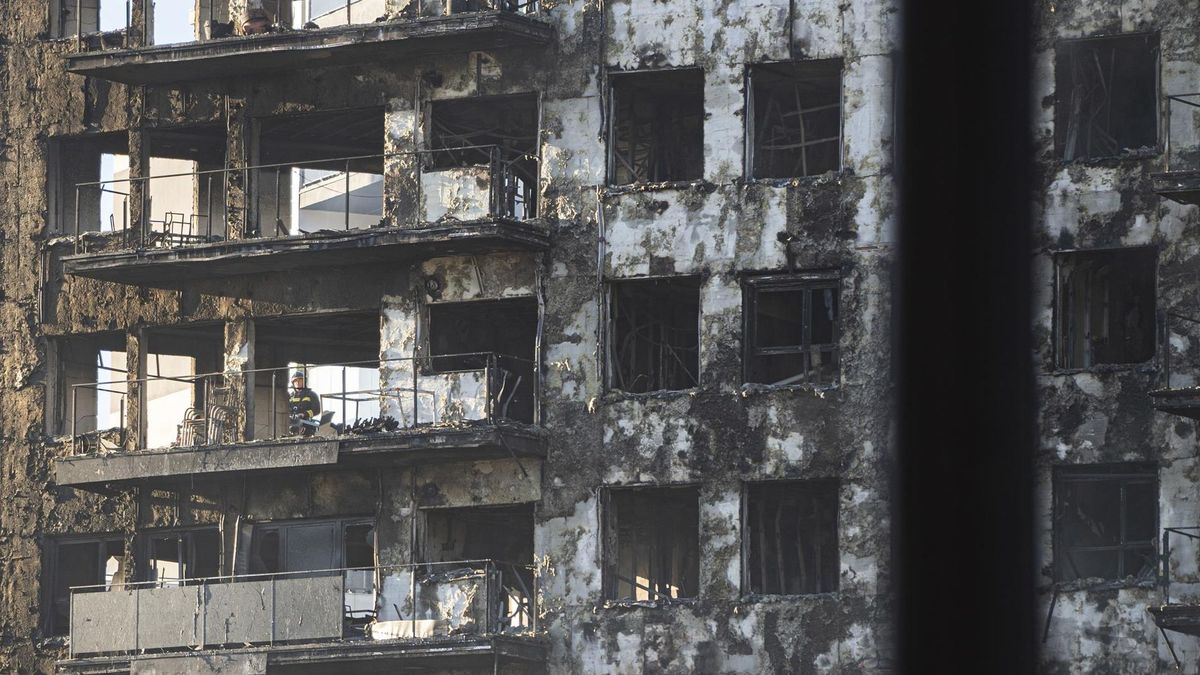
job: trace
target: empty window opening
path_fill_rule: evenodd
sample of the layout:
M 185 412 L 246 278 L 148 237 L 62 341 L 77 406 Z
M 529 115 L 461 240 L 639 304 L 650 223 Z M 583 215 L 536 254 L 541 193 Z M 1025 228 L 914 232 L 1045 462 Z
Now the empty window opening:
M 384 112 L 382 108 L 363 108 L 265 118 L 258 120 L 258 163 L 266 168 L 255 170 L 251 221 L 259 235 L 267 237 L 295 235 L 326 230 L 345 230 L 380 226 L 383 216 Z
M 71 587 L 89 586 L 88 591 L 110 590 L 124 581 L 125 569 L 124 538 L 119 537 L 67 538 L 50 541 L 46 548 L 47 580 L 49 611 L 45 613 L 48 633 L 55 635 L 64 635 L 69 632 Z
M 502 625 L 514 627 L 530 626 L 534 582 L 532 568 L 534 561 L 534 511 L 532 503 L 508 506 L 494 506 L 424 510 L 424 561 L 432 563 L 492 560 L 500 573 L 500 603 Z
M 128 181 L 112 183 L 120 174 L 128 178 L 127 134 L 122 131 L 91 136 L 52 139 L 49 146 L 48 193 L 52 228 L 58 234 L 73 234 L 78 226 L 79 232 L 93 232 L 121 230 L 126 229 L 129 217 L 126 206 L 129 189 Z M 78 225 L 75 219 L 78 204 Z M 83 182 L 91 185 L 79 186 Z
M 1155 350 L 1155 324 L 1156 306 L 1155 293 L 1157 250 L 1150 247 L 1056 253 L 1057 298 L 1058 366 L 1062 368 L 1085 368 L 1101 364 L 1139 363 L 1153 358 Z
M 756 594 L 810 594 L 837 591 L 839 574 L 838 535 L 838 484 L 834 481 L 813 480 L 772 483 L 754 483 L 747 486 L 745 518 L 748 536 L 744 540 L 746 548 L 746 570 L 749 592 Z
M 748 383 L 787 385 L 802 383 L 826 384 L 836 382 L 839 362 L 839 281 L 836 273 L 777 275 L 748 279 L 745 288 L 745 376 Z
M 377 313 L 354 312 L 265 318 L 256 321 L 254 396 L 254 438 L 277 438 L 285 436 L 335 433 L 359 422 L 379 418 L 382 395 L 379 364 L 380 346 L 380 318 Z M 305 377 L 298 388 L 292 376 L 298 372 Z
M 198 26 L 202 25 L 202 20 L 208 20 L 210 8 L 215 11 L 214 3 L 223 4 L 216 0 L 155 0 L 147 4 L 150 8 L 150 28 L 151 44 L 162 45 L 192 42 L 199 38 Z
M 375 22 L 379 17 L 386 15 L 385 0 L 292 0 L 292 26 L 298 29 L 306 27 L 310 29 Z
M 124 424 L 127 375 L 125 354 L 126 336 L 121 331 L 97 334 L 69 336 L 54 339 L 49 344 L 52 379 L 48 384 L 46 399 L 47 432 L 52 435 L 67 434 L 86 435 L 105 449 L 115 450 L 123 445 L 122 428 Z
M 700 280 L 697 276 L 674 278 L 617 281 L 611 282 L 609 291 L 610 325 L 608 345 L 609 359 L 609 384 L 611 388 L 632 393 L 686 389 L 699 385 Z
M 489 373 L 492 378 L 487 391 L 491 395 L 493 412 L 498 418 L 533 423 L 535 380 L 537 375 L 535 349 L 538 320 L 537 299 L 525 297 L 504 299 L 430 304 L 428 308 L 428 329 L 432 373 L 477 372 L 490 367 Z
M 1155 578 L 1157 566 L 1156 540 L 1158 533 L 1158 480 L 1156 468 L 1153 464 L 1115 464 L 1055 468 L 1054 476 L 1054 522 L 1055 577 L 1060 583 L 1086 579 L 1149 581 Z
M 144 581 L 155 582 L 155 586 L 164 587 L 186 585 L 187 580 L 200 579 L 219 576 L 221 566 L 221 539 L 219 530 L 216 526 L 197 529 L 165 532 L 149 532 L 144 534 Z
M 637 73 L 616 73 L 611 75 L 611 119 L 609 175 L 611 184 L 618 185 L 637 183 L 694 180 L 702 177 L 704 152 L 703 143 L 704 100 L 703 71 L 699 69 L 674 70 Z
M 611 599 L 626 601 L 654 601 L 695 597 L 698 593 L 699 559 L 699 491 L 696 487 L 672 488 L 612 489 L 607 493 L 606 524 L 606 596 Z
M 230 400 L 223 400 L 219 387 L 223 384 L 220 377 L 211 375 L 223 369 L 224 328 L 221 323 L 191 326 L 154 328 L 146 331 L 146 367 L 144 448 L 160 448 L 174 445 L 187 446 L 212 444 L 231 441 L 233 410 Z
M 1158 118 L 1157 83 L 1159 40 L 1157 34 L 1134 34 L 1112 37 L 1063 41 L 1056 47 L 1055 66 L 1055 140 L 1059 156 L 1066 160 L 1116 156 L 1128 151 L 1153 150 L 1157 143 Z
M 105 33 L 125 30 L 128 23 L 129 0 L 53 0 L 49 3 L 51 11 L 52 34 L 56 37 L 86 35 L 101 32 Z
M 534 218 L 537 186 L 538 104 L 536 95 L 525 95 L 445 100 L 431 102 L 429 112 L 429 155 L 422 177 L 427 220 L 434 221 L 447 217 L 468 220 L 494 215 L 523 219 Z
M 751 67 L 749 74 L 752 95 L 747 99 L 752 111 L 746 117 L 751 120 L 749 148 L 753 178 L 784 178 L 816 175 L 841 169 L 841 83 L 842 61 L 829 60 L 766 64 Z

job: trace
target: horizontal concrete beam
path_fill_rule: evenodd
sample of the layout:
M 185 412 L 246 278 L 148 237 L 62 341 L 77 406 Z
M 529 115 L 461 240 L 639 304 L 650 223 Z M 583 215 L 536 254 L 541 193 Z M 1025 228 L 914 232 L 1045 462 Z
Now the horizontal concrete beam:
M 130 49 L 110 50 L 65 55 L 68 70 L 77 74 L 135 85 L 149 85 L 188 81 L 242 78 L 251 75 L 301 68 L 395 61 L 418 55 L 423 58 L 437 54 L 519 47 L 538 47 L 548 44 L 554 36 L 554 27 L 540 18 L 503 11 L 489 11 L 325 28 L 317 30 L 299 30 Z

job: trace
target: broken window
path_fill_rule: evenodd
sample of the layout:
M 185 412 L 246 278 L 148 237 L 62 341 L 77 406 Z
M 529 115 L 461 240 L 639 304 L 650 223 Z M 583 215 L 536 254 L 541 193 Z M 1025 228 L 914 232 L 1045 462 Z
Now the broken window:
M 90 136 L 51 139 L 48 151 L 48 197 L 51 227 L 56 234 L 72 234 L 77 232 L 103 232 L 125 230 L 128 226 L 128 136 L 124 131 Z
M 700 277 L 678 277 L 655 279 L 613 281 L 609 288 L 609 384 L 611 388 L 632 393 L 687 389 L 698 385 L 699 365 L 700 298 Z
M 748 536 L 744 538 L 746 569 L 749 592 L 757 594 L 807 594 L 837 591 L 839 574 L 838 535 L 838 485 L 836 481 L 808 480 L 749 484 L 746 490 L 745 522 Z
M 122 583 L 125 572 L 124 539 L 119 536 L 90 538 L 66 538 L 50 540 L 45 549 L 48 611 L 44 613 L 47 632 L 54 635 L 66 635 L 69 631 L 71 588 L 82 586 L 92 587 L 86 591 L 110 590 L 115 584 Z
M 267 574 L 365 567 L 374 567 L 374 523 L 370 518 L 348 519 L 259 524 L 252 527 L 249 534 L 250 554 L 240 573 Z
M 1116 156 L 1125 152 L 1154 148 L 1157 143 L 1158 116 L 1157 83 L 1159 41 L 1157 34 L 1144 33 L 1100 38 L 1063 41 L 1057 46 L 1055 65 L 1055 141 L 1059 156 L 1066 160 Z
M 500 574 L 501 625 L 517 627 L 530 625 L 534 583 L 532 568 L 534 561 L 534 512 L 532 503 L 500 506 L 489 506 L 424 510 L 424 562 L 445 563 L 460 561 L 495 561 Z
M 73 433 L 77 435 L 90 434 L 99 430 L 112 432 L 103 435 L 102 441 L 107 449 L 116 449 L 122 445 L 121 430 L 124 424 L 127 371 L 125 363 L 126 336 L 121 331 L 88 335 L 67 336 L 53 339 L 49 344 L 52 379 L 48 383 L 46 395 L 46 412 L 47 434 L 54 435 Z
M 745 376 L 747 382 L 778 385 L 805 383 L 825 384 L 836 382 L 839 362 L 839 280 L 836 273 L 791 274 L 749 278 L 745 286 Z
M 257 163 L 265 167 L 255 171 L 251 212 L 251 229 L 264 237 L 296 235 L 320 231 L 368 228 L 380 225 L 383 217 L 384 110 L 373 107 L 271 117 L 258 120 Z
M 700 68 L 648 72 L 616 73 L 611 75 L 609 178 L 612 185 L 701 179 L 703 171 L 704 74 Z
M 1155 293 L 1157 252 L 1154 247 L 1130 247 L 1132 248 L 1063 252 L 1055 254 L 1057 291 L 1056 316 L 1058 368 L 1085 368 L 1100 364 L 1138 363 L 1150 360 L 1154 356 L 1156 333 L 1155 324 L 1156 306 Z
M 610 599 L 628 601 L 653 601 L 695 597 L 698 593 L 699 559 L 699 492 L 697 487 L 668 487 L 660 488 L 614 489 L 607 492 L 605 557 L 607 574 L 605 595 Z
M 493 367 L 489 393 L 492 397 L 493 413 L 500 418 L 533 423 L 535 378 L 537 374 L 535 348 L 538 323 L 538 305 L 533 297 L 429 304 L 428 330 L 432 373 L 445 373 L 479 371 L 489 366 Z
M 1154 464 L 1126 464 L 1056 467 L 1054 474 L 1054 525 L 1055 579 L 1062 582 L 1094 578 L 1109 580 L 1135 579 L 1141 581 L 1154 579 L 1157 567 L 1156 541 L 1158 532 L 1158 478 Z
M 128 0 L 52 0 L 49 4 L 51 13 L 52 35 L 56 37 L 63 37 L 124 30 L 127 25 Z
M 361 421 L 378 418 L 380 414 L 381 386 L 379 363 L 380 353 L 380 317 L 378 313 L 348 312 L 277 317 L 258 319 L 255 324 L 254 439 L 272 438 L 309 433 L 295 425 L 289 401 L 293 394 L 292 375 L 299 371 L 305 375 L 304 386 L 317 395 L 321 412 L 329 414 L 328 424 L 340 431 Z M 325 433 L 325 424 L 313 432 Z
M 144 534 L 144 580 L 153 582 L 160 587 L 183 585 L 186 580 L 214 577 L 220 575 L 221 559 L 221 541 L 219 529 L 214 526 L 199 529 L 164 532 L 149 532 Z
M 213 398 L 212 404 L 218 404 L 210 389 L 215 383 L 213 377 L 205 378 L 199 376 L 221 371 L 223 367 L 224 324 L 152 328 L 146 330 L 146 349 L 145 426 L 142 448 L 160 448 L 175 444 L 187 446 L 199 444 L 197 434 L 203 436 L 209 427 L 213 412 L 206 403 L 206 399 Z
M 748 133 L 749 164 L 754 178 L 783 178 L 816 175 L 841 169 L 841 59 L 753 65 L 749 71 L 751 94 L 746 100 L 751 108 L 746 118 L 752 123 Z
M 269 574 L 332 570 L 342 570 L 344 589 L 344 611 L 347 619 L 360 622 L 372 617 L 375 607 L 374 569 L 376 544 L 374 520 L 369 518 L 347 518 L 343 519 L 298 521 L 249 525 L 242 528 L 238 545 L 247 554 L 234 563 L 238 574 Z
M 538 169 L 538 102 L 535 94 L 513 96 L 481 97 L 433 101 L 428 109 L 429 151 L 421 179 L 426 221 L 435 221 L 449 217 L 464 221 L 493 215 L 526 220 L 535 216 Z

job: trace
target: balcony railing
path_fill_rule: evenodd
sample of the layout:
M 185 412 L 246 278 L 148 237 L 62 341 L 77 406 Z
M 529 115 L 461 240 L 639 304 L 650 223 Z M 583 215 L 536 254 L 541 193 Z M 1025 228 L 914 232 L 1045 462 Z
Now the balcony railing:
M 1154 191 L 1161 196 L 1183 204 L 1200 204 L 1200 126 L 1197 122 L 1200 117 L 1200 92 L 1166 96 L 1166 135 L 1164 153 L 1165 171 L 1151 175 Z M 1192 113 L 1187 116 L 1180 113 Z
M 230 445 L 253 440 L 365 438 L 374 435 L 417 428 L 507 422 L 534 424 L 539 417 L 540 379 L 533 361 L 501 354 L 481 352 L 423 357 L 317 364 L 293 364 L 283 367 L 177 376 L 162 376 L 72 385 L 71 392 L 71 433 L 74 455 L 86 455 L 130 449 L 180 448 Z M 295 410 L 292 405 L 292 375 L 297 371 L 305 373 L 305 386 L 320 397 L 320 411 Z M 146 420 L 140 428 L 132 430 L 130 419 Z
M 466 221 L 494 218 L 525 220 L 535 217 L 536 159 L 491 144 L 400 153 L 352 156 L 79 183 L 75 186 L 73 232 L 76 253 L 83 253 L 89 244 L 80 235 L 88 231 L 105 235 L 97 245 L 105 250 L 181 249 L 220 242 L 301 237 L 319 232 L 361 230 L 394 226 L 412 227 L 431 222 Z M 404 223 L 395 222 L 385 211 L 386 196 L 384 167 L 389 161 L 410 159 L 421 173 L 414 205 Z M 111 200 L 106 223 L 103 202 Z M 87 204 L 92 215 L 84 216 L 82 205 Z M 132 199 L 140 200 L 139 209 L 132 209 Z
M 162 44 L 183 44 L 238 39 L 256 35 L 286 33 L 307 33 L 324 29 L 373 24 L 385 20 L 397 20 L 493 11 L 510 12 L 516 14 L 536 14 L 542 10 L 540 0 L 442 0 L 439 4 L 419 0 L 405 16 L 387 17 L 383 0 L 336 0 L 325 3 L 314 13 L 309 2 L 301 3 L 301 13 L 292 13 L 293 2 L 281 3 L 290 11 L 285 15 L 263 10 L 251 11 L 243 22 L 218 20 L 227 8 L 218 9 L 219 0 L 211 0 L 203 13 L 196 16 L 202 23 L 191 41 L 170 41 Z M 125 26 L 110 30 L 93 30 L 83 22 L 88 13 L 83 0 L 67 0 L 74 19 L 63 26 L 64 32 L 68 25 L 76 37 L 77 52 L 87 52 L 133 48 L 129 38 L 134 32 L 132 5 L 130 0 L 123 0 Z M 137 32 L 150 37 L 153 31 L 149 1 Z M 100 0 L 106 5 L 115 0 Z
M 477 560 L 364 568 L 352 568 L 149 582 L 104 586 L 72 587 L 70 599 L 70 656 L 141 653 L 145 650 L 179 650 L 337 641 L 467 640 L 501 635 L 534 636 L 540 634 L 538 574 L 531 566 L 488 560 Z

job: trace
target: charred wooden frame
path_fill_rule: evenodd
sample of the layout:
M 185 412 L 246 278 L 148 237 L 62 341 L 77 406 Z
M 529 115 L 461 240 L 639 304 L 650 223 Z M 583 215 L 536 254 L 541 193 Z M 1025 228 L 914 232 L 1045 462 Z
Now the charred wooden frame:
M 840 363 L 840 274 L 835 271 L 817 271 L 802 273 L 747 277 L 744 286 L 744 376 L 746 382 L 777 385 L 808 384 L 829 384 L 837 382 Z
M 1107 581 L 1153 581 L 1157 574 L 1157 554 L 1159 489 L 1157 467 L 1148 463 L 1062 466 L 1055 468 L 1053 477 L 1054 575 L 1059 583 L 1096 579 Z

